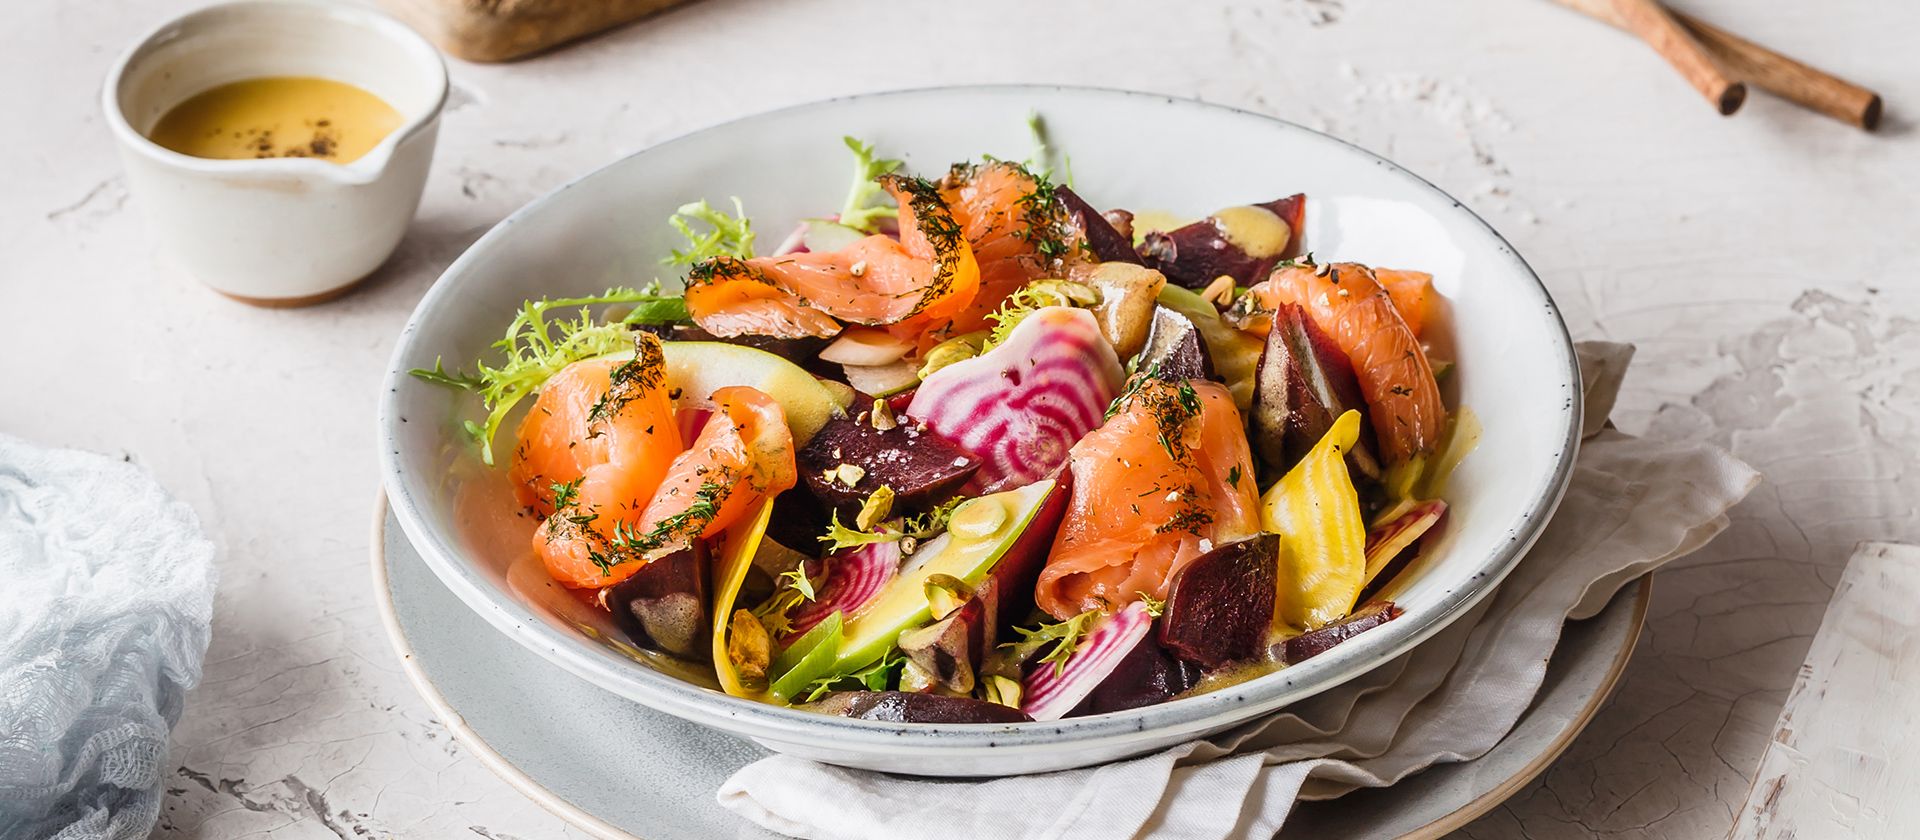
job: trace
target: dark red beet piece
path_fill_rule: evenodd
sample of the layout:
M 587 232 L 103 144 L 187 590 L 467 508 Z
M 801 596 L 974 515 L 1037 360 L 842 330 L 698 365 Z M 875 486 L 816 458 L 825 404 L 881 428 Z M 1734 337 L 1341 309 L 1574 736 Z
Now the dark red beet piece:
M 937 682 L 953 691 L 971 692 L 975 685 L 977 670 L 997 638 L 999 588 L 991 576 L 976 586 L 970 599 L 951 614 L 927 627 L 906 631 L 900 635 L 899 644 L 902 653 L 930 675 Z
M 1198 684 L 1203 672 L 1200 666 L 1171 657 L 1150 634 L 1141 640 L 1136 646 L 1082 703 L 1066 715 L 1071 717 L 1120 711 L 1162 703 Z
M 1306 198 L 1305 194 L 1296 194 L 1285 198 L 1257 205 L 1273 212 L 1289 225 L 1291 234 L 1288 245 L 1280 254 L 1281 259 L 1291 259 L 1303 253 L 1301 245 L 1304 234 L 1304 221 Z
M 815 558 L 823 557 L 826 545 L 818 539 L 828 531 L 830 523 L 829 513 L 813 494 L 803 489 L 796 488 L 776 496 L 766 535 L 781 545 Z
M 1143 371 L 1158 369 L 1161 378 L 1173 380 L 1198 379 L 1211 379 L 1212 365 L 1201 336 L 1191 320 L 1165 306 L 1156 306 L 1147 341 L 1138 358 L 1137 369 Z
M 1055 193 L 1061 202 L 1073 224 L 1082 230 L 1089 248 L 1096 259 L 1102 262 L 1115 261 L 1142 264 L 1141 258 L 1133 249 L 1131 239 L 1117 231 L 1105 217 L 1065 185 L 1055 187 Z
M 853 718 L 894 723 L 959 724 L 979 723 L 1000 724 L 1030 721 L 1029 717 L 1018 709 L 971 698 L 919 693 L 891 691 L 883 692 L 856 691 L 831 693 L 821 700 L 799 707 L 811 711 Z
M 927 511 L 952 498 L 980 467 L 982 461 L 924 424 L 899 415 L 891 428 L 879 429 L 872 425 L 867 411 L 854 418 L 832 418 L 797 456 L 797 466 L 808 489 L 830 510 L 838 512 L 841 522 L 851 527 L 866 498 L 884 484 L 895 492 L 895 510 Z M 839 474 L 830 479 L 826 473 L 843 465 L 858 467 L 859 480 L 849 486 Z
M 1232 276 L 1237 285 L 1246 285 L 1262 279 L 1286 254 L 1297 253 L 1304 220 L 1304 195 L 1295 196 L 1255 205 L 1271 211 L 1289 226 L 1288 245 L 1278 253 L 1258 256 L 1250 254 L 1227 240 L 1211 217 L 1168 232 L 1148 232 L 1137 251 L 1147 266 L 1161 271 L 1171 281 L 1186 288 L 1202 289 L 1222 275 Z
M 1276 656 L 1289 665 L 1297 664 L 1327 651 L 1339 644 L 1363 632 L 1400 616 L 1404 612 L 1390 601 L 1370 603 L 1337 622 L 1288 640 L 1277 647 Z
M 1362 476 L 1377 480 L 1381 474 L 1372 429 L 1366 418 L 1366 405 L 1349 358 L 1298 304 L 1287 303 L 1277 309 L 1256 374 L 1250 441 L 1263 461 L 1282 473 L 1303 458 L 1347 409 L 1362 411 L 1361 445 L 1350 450 L 1348 464 Z
M 695 540 L 692 547 L 650 562 L 628 577 L 604 591 L 603 598 L 617 625 L 640 647 L 661 651 L 685 659 L 704 662 L 711 658 L 709 607 L 709 560 L 704 541 Z
M 1172 577 L 1164 613 L 1159 620 L 1159 643 L 1181 659 L 1212 669 L 1230 662 L 1253 659 L 1263 654 L 1273 616 L 1276 587 L 1278 535 L 1262 534 L 1255 537 L 1218 547 L 1192 561 Z

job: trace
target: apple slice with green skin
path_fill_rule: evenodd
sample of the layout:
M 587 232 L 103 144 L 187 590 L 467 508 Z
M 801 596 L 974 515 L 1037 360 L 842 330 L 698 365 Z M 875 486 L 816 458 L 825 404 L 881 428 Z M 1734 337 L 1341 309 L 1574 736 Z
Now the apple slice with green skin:
M 880 660 L 897 643 L 901 632 L 926 624 L 933 617 L 926 593 L 926 579 L 935 574 L 947 574 L 969 583 L 979 583 L 1019 544 L 1026 533 L 1044 534 L 1049 544 L 1064 507 L 1046 504 L 1055 486 L 1054 480 L 1044 480 L 1013 490 L 972 499 L 956 507 L 946 533 L 929 541 L 905 561 L 896 578 L 846 625 L 843 643 L 830 673 L 851 673 Z
M 799 638 L 775 658 L 770 673 L 776 675 L 770 686 L 771 693 L 781 701 L 790 702 L 817 679 L 828 673 L 835 661 L 843 638 L 842 613 L 835 612 Z
M 699 407 L 718 389 L 729 386 L 750 386 L 772 397 L 782 408 L 796 445 L 803 446 L 834 416 L 845 411 L 847 404 L 842 394 L 825 385 L 801 367 L 771 352 L 728 343 L 663 341 L 667 380 L 677 409 Z M 613 360 L 632 359 L 631 350 L 599 357 Z

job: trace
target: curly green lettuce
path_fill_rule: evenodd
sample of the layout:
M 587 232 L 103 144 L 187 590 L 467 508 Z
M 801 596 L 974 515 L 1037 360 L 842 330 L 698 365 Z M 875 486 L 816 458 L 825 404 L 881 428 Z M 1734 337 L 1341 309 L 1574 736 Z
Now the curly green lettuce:
M 705 200 L 683 205 L 668 220 L 670 225 L 689 240 L 691 246 L 685 251 L 674 249 L 661 262 L 665 266 L 692 265 L 717 256 L 729 256 L 747 260 L 754 256 L 753 246 L 755 235 L 740 199 L 732 197 L 736 216 L 714 208 Z M 695 232 L 689 220 L 705 223 L 711 230 L 703 234 Z
M 479 393 L 489 413 L 484 425 L 467 420 L 464 427 L 481 448 L 482 461 L 490 466 L 495 463 L 491 444 L 503 422 L 514 406 L 567 366 L 581 360 L 632 349 L 631 325 L 681 322 L 687 319 L 686 305 L 681 297 L 661 294 L 656 283 L 643 289 L 611 288 L 599 296 L 525 302 L 501 339 L 493 345 L 506 353 L 506 361 L 495 368 L 477 360 L 474 373 L 447 372 L 438 358 L 433 369 L 414 369 L 409 373 L 424 380 Z M 620 320 L 602 322 L 593 318 L 591 307 L 631 303 L 634 307 Z M 578 318 L 548 320 L 549 310 L 580 307 Z
M 839 224 L 869 233 L 878 233 L 878 220 L 898 213 L 897 208 L 886 204 L 874 205 L 875 199 L 884 198 L 884 191 L 877 181 L 880 177 L 894 172 L 903 165 L 903 161 L 890 159 L 875 159 L 873 146 L 848 135 L 842 139 L 856 157 L 855 175 L 847 200 L 839 215 Z

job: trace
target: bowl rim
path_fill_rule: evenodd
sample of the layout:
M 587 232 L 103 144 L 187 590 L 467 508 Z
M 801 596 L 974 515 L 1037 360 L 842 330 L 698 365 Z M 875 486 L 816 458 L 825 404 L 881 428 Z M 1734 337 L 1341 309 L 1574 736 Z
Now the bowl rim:
M 377 419 L 381 475 L 401 525 L 429 565 L 461 600 L 509 637 L 591 683 L 660 711 L 750 737 L 837 751 L 883 751 L 891 756 L 959 756 L 1060 749 L 1088 750 L 1137 742 L 1156 733 L 1191 733 L 1194 737 L 1240 723 L 1349 681 L 1402 654 L 1439 632 L 1492 593 L 1538 538 L 1571 482 L 1583 408 L 1578 361 L 1566 323 L 1545 284 L 1498 231 L 1462 202 L 1406 168 L 1339 138 L 1269 115 L 1185 97 L 1100 87 L 1041 84 L 929 86 L 847 95 L 763 111 L 692 130 L 603 164 L 527 203 L 499 222 L 450 264 L 421 299 L 402 330 L 382 380 Z M 601 645 L 581 644 L 478 576 L 461 557 L 462 551 L 436 534 L 409 489 L 400 465 L 398 403 L 401 385 L 412 385 L 403 364 L 424 317 L 456 293 L 459 277 L 524 216 L 537 211 L 576 185 L 622 163 L 739 123 L 845 102 L 945 95 L 1020 93 L 1153 101 L 1177 107 L 1224 111 L 1336 146 L 1393 173 L 1449 204 L 1477 224 L 1526 280 L 1556 327 L 1553 351 L 1562 357 L 1567 395 L 1561 412 L 1562 436 L 1552 469 L 1504 543 L 1417 621 L 1395 621 L 1369 632 L 1372 644 L 1339 646 L 1305 663 L 1209 693 L 1125 711 L 1065 719 L 1007 724 L 897 724 L 836 717 L 733 697 L 661 673 Z

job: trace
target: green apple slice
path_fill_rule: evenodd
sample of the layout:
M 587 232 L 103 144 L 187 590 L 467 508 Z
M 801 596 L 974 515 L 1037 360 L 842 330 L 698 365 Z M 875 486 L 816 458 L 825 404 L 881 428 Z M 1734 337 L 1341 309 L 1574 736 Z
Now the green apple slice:
M 770 687 L 771 693 L 782 702 L 790 702 L 816 680 L 829 672 L 835 662 L 842 640 L 842 613 L 835 612 L 797 639 L 775 659 L 770 670 L 775 676 Z
M 789 360 L 775 354 L 749 347 L 719 342 L 662 341 L 669 386 L 675 390 L 675 407 L 688 408 L 707 400 L 718 389 L 729 386 L 751 386 L 779 402 L 798 448 L 805 445 L 837 412 L 844 412 L 852 396 L 835 390 Z M 598 357 L 604 359 L 619 360 L 633 358 L 632 350 Z
M 947 574 L 972 584 L 983 580 L 1014 544 L 1045 503 L 1056 482 L 1045 480 L 1016 489 L 970 500 L 956 507 L 946 533 L 929 541 L 904 562 L 897 576 L 845 626 L 844 636 L 833 665 L 823 673 L 851 673 L 880 660 L 895 645 L 901 632 L 926 624 L 933 617 L 926 593 L 926 580 L 934 574 Z

